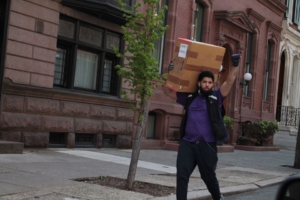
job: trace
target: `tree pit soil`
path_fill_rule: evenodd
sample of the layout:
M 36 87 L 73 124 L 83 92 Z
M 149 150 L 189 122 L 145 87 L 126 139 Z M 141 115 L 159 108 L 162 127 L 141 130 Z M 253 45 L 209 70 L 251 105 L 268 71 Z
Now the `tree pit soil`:
M 150 195 L 156 197 L 160 197 L 167 196 L 172 194 L 176 194 L 176 187 L 173 187 L 165 186 L 157 184 L 149 183 L 138 181 L 134 181 L 133 185 L 133 189 L 129 190 L 125 188 L 126 183 L 126 179 L 108 176 L 98 176 L 100 177 L 86 178 L 73 179 L 76 181 L 83 182 L 91 184 L 95 184 L 103 186 L 109 187 L 136 192 Z

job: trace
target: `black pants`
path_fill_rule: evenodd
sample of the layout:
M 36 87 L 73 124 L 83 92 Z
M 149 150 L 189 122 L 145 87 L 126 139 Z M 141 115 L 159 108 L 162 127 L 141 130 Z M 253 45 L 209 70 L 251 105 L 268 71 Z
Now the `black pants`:
M 176 191 L 177 200 L 187 200 L 188 184 L 190 176 L 194 170 L 197 164 L 201 177 L 205 183 L 214 200 L 220 200 L 221 196 L 219 185 L 215 172 L 218 159 L 217 154 L 217 148 L 215 143 L 205 143 L 207 142 L 192 143 L 182 140 L 180 143 L 177 158 L 177 193 Z

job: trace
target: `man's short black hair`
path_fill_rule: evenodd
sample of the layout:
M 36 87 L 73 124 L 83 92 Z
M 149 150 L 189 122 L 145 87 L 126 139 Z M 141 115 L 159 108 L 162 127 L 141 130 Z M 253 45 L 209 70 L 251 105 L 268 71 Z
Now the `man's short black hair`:
M 198 82 L 202 81 L 203 78 L 208 77 L 206 78 L 211 78 L 214 83 L 214 74 L 210 71 L 203 71 L 199 74 L 198 78 Z

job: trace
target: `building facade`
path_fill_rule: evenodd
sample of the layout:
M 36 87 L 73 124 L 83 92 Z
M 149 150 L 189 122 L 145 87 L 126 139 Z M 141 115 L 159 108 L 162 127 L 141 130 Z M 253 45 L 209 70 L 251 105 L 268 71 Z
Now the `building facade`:
M 24 142 L 25 147 L 44 147 L 53 146 L 80 147 L 88 146 L 130 148 L 134 113 L 129 108 L 132 104 L 118 97 L 121 81 L 117 76 L 114 67 L 119 61 L 111 47 L 111 44 L 121 49 L 123 44 L 121 26 L 124 22 L 120 9 L 116 8 L 115 1 L 102 2 L 67 0 L 58 1 L 50 0 L 43 1 L 35 0 L 6 0 L 6 5 L 7 20 L 6 50 L 4 54 L 2 94 L 1 99 L 1 139 Z M 132 7 L 132 2 L 128 1 L 128 6 Z
M 129 89 L 117 75 L 114 66 L 121 62 L 110 47 L 113 45 L 122 51 L 124 45 L 121 27 L 125 22 L 115 0 L 100 1 L 90 0 L 2 0 L 1 5 L 1 24 L 2 32 L 0 45 L 2 78 L 1 103 L 1 132 L 0 139 L 24 142 L 26 147 L 42 147 L 61 146 L 70 148 L 87 146 L 104 147 L 130 148 L 135 122 L 134 114 L 130 109 L 131 103 L 120 98 L 120 89 Z M 168 5 L 165 22 L 169 27 L 163 38 L 155 43 L 155 56 L 159 62 L 159 71 L 167 74 L 169 63 L 173 58 L 177 38 L 180 37 L 225 47 L 226 51 L 223 61 L 219 82 L 224 83 L 231 62 L 229 57 L 234 53 L 241 53 L 242 57 L 237 80 L 224 104 L 228 115 L 235 119 L 234 128 L 230 134 L 230 144 L 235 144 L 240 121 L 275 120 L 276 102 L 279 76 L 281 27 L 287 7 L 285 1 L 265 0 L 246 1 L 241 0 L 234 4 L 230 1 L 214 0 L 162 0 L 160 5 Z M 144 135 L 142 148 L 165 148 L 170 142 L 179 140 L 178 130 L 183 112 L 182 106 L 176 104 L 175 100 L 165 95 L 164 88 L 157 88 L 151 101 L 147 130 Z M 248 85 L 244 85 L 243 74 L 249 71 L 253 77 Z M 129 10 L 136 1 L 126 0 Z
M 298 78 L 300 75 L 300 9 L 300 1 L 294 0 L 287 0 L 286 5 L 288 9 L 285 14 L 284 20 L 282 22 L 282 29 L 280 48 L 280 67 L 278 87 L 277 112 L 276 119 L 281 122 L 282 125 L 298 125 L 299 118 L 299 114 L 297 111 L 300 107 L 300 102 L 299 100 L 300 96 L 299 87 L 300 83 Z M 293 113 L 289 118 L 289 113 Z
M 168 19 L 168 24 L 170 27 L 166 35 L 164 72 L 167 72 L 168 63 L 172 59 L 176 41 L 178 37 L 186 38 L 225 47 L 226 51 L 223 61 L 223 69 L 220 75 L 220 85 L 224 82 L 228 72 L 228 68 L 231 64 L 230 56 L 234 53 L 240 53 L 242 57 L 240 64 L 238 77 L 230 93 L 224 103 L 226 109 L 227 115 L 234 119 L 234 128 L 230 133 L 230 139 L 229 144 L 234 144 L 236 141 L 241 122 L 267 120 L 275 121 L 279 66 L 279 55 L 282 29 L 281 25 L 284 14 L 287 9 L 284 1 L 263 0 L 251 1 L 242 0 L 237 2 L 217 0 L 213 1 L 205 0 L 185 1 L 175 0 L 169 2 Z M 161 130 L 161 138 L 165 141 L 164 145 L 173 140 L 179 140 L 178 130 L 180 125 L 182 110 L 173 100 L 166 96 L 162 92 L 158 91 L 152 103 L 152 109 L 157 111 L 158 115 L 165 120 L 161 128 L 156 128 Z M 246 72 L 250 72 L 253 78 L 247 86 L 244 83 L 243 77 Z M 181 17 L 186 15 L 186 19 Z M 164 105 L 166 101 L 169 105 Z M 164 95 L 165 101 L 162 100 Z

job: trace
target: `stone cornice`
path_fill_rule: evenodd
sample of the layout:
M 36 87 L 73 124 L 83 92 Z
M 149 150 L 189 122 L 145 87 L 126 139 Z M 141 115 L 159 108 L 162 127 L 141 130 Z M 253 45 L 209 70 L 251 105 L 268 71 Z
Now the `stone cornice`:
M 300 33 L 299 33 L 293 29 L 289 27 L 288 28 L 284 30 L 283 36 L 283 40 L 285 39 L 289 39 L 293 44 L 294 46 L 298 46 L 296 45 L 300 44 Z
M 214 15 L 215 19 L 220 20 L 222 20 L 230 22 L 243 29 L 249 32 L 254 32 L 252 31 L 256 28 L 255 27 L 251 22 L 244 12 L 240 11 L 235 11 L 221 10 L 219 11 L 214 11 Z
M 273 29 L 275 31 L 279 33 L 282 31 L 282 28 L 279 26 L 275 24 L 271 21 L 267 21 L 267 26 L 269 29 Z
M 124 13 L 121 9 L 117 2 L 118 1 L 106 0 L 61 0 L 61 4 L 68 7 L 84 12 L 90 14 L 94 15 L 102 19 L 116 23 L 122 25 L 126 23 L 126 20 L 123 16 Z M 127 6 L 126 5 L 126 9 L 131 10 L 134 8 Z
M 59 89 L 45 88 L 34 87 L 25 85 L 15 84 L 9 79 L 5 78 L 2 89 L 2 93 L 7 94 L 13 95 L 24 96 L 48 99 L 62 100 L 63 101 L 78 102 L 91 104 L 108 106 L 115 107 L 121 107 L 128 108 L 135 105 L 134 101 L 130 102 L 116 97 L 107 96 L 103 96 L 88 94 L 63 90 Z
M 265 20 L 265 17 L 264 17 L 255 11 L 251 8 L 248 8 L 247 11 L 248 16 L 255 20 L 259 25 L 260 26 L 262 22 L 266 21 Z
M 285 12 L 288 8 L 288 7 L 284 5 L 284 4 L 277 0 L 257 0 L 260 2 L 271 10 L 275 12 L 276 14 L 280 15 Z

